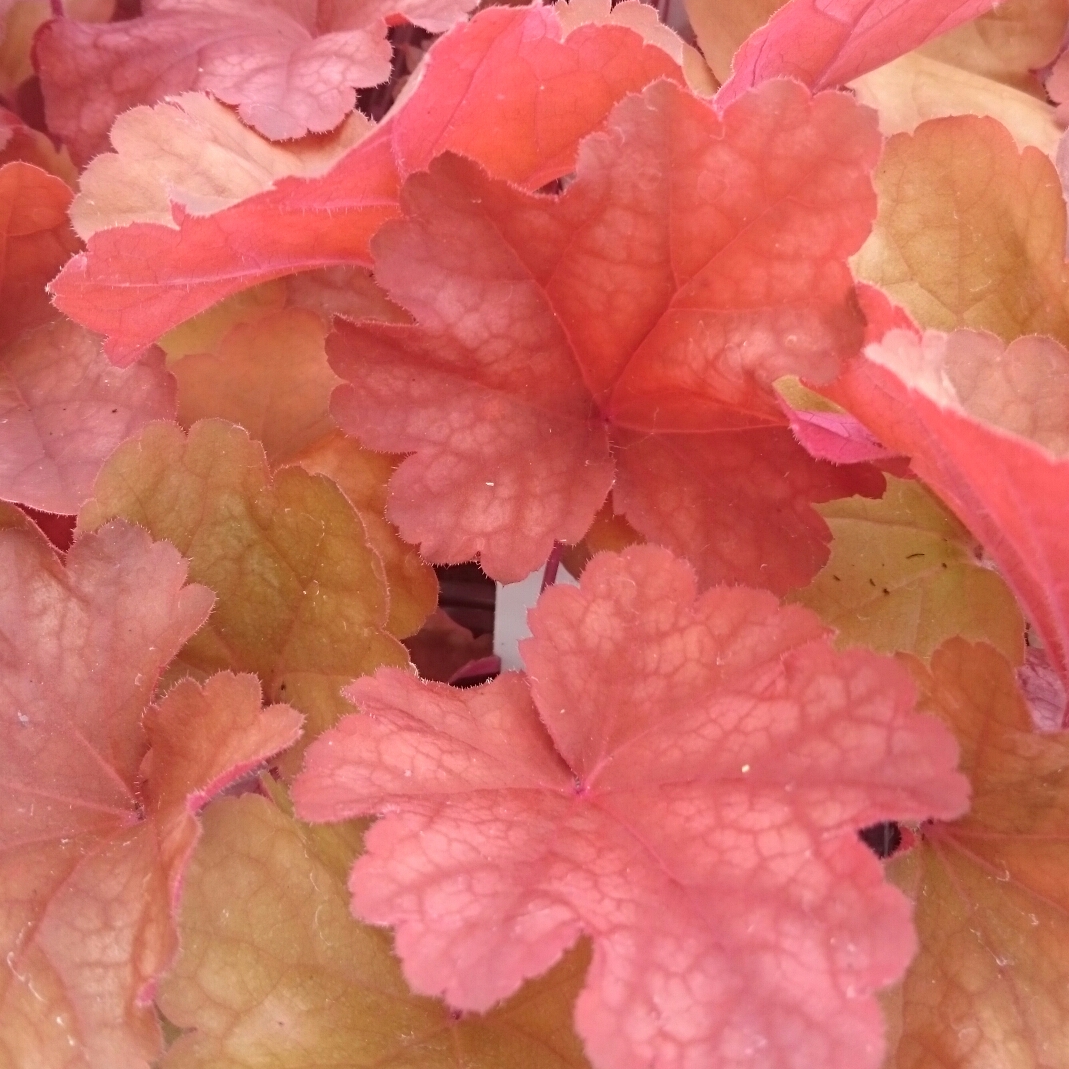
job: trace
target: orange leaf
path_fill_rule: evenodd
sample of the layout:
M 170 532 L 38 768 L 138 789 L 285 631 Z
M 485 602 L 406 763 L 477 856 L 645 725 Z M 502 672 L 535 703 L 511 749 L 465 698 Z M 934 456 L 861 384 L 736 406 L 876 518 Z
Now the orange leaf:
M 17 161 L 0 166 L 0 344 L 5 344 L 28 328 L 46 322 L 54 313 L 44 286 L 80 246 L 67 220 L 67 209 L 73 193 L 63 180 L 28 163 Z

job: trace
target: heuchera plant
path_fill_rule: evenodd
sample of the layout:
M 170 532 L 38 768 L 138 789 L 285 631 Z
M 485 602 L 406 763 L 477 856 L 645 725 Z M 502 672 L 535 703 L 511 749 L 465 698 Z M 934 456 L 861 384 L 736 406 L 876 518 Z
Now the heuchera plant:
M 1066 223 L 1069 0 L 690 0 L 683 9 L 589 0 L 521 7 L 443 0 L 0 0 L 0 1069 L 1065 1069 L 1069 1064 L 1069 278 Z M 499 672 L 483 590 L 542 574 L 519 671 Z

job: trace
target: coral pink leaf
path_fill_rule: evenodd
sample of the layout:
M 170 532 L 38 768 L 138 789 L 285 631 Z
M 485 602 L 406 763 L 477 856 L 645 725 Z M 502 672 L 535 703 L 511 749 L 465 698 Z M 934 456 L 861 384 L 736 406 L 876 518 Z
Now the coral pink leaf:
M 991 10 L 998 0 L 790 0 L 760 29 L 754 33 L 741 45 L 732 62 L 733 73 L 717 95 L 718 106 L 725 106 L 748 89 L 771 77 L 793 77 L 814 89 L 838 87 L 922 45 L 929 40 Z
M 266 5 L 255 0 L 145 0 L 142 17 L 101 24 L 58 18 L 47 24 L 39 34 L 34 49 L 50 129 L 65 141 L 77 162 L 83 163 L 107 148 L 107 133 L 115 117 L 133 106 L 149 104 L 190 89 L 204 91 L 237 108 L 242 119 L 265 136 L 278 141 L 335 129 L 356 104 L 355 87 L 378 85 L 389 77 L 391 52 L 384 17 L 398 7 L 389 0 L 338 0 L 330 4 L 310 4 L 297 0 L 276 0 Z M 449 29 L 474 5 L 474 0 L 406 0 L 399 6 L 407 18 L 437 33 Z
M 373 242 L 377 279 L 419 325 L 340 324 L 328 345 L 334 369 L 349 382 L 335 393 L 332 409 L 341 427 L 375 450 L 410 453 L 391 481 L 390 517 L 428 559 L 447 564 L 478 555 L 488 575 L 515 582 L 544 561 L 554 541 L 576 542 L 590 526 L 616 472 L 616 503 L 641 533 L 690 557 L 704 581 L 750 582 L 782 592 L 807 581 L 826 559 L 827 531 L 810 502 L 883 489 L 872 470 L 840 469 L 815 461 L 791 438 L 771 383 L 789 373 L 826 381 L 861 343 L 863 328 L 846 259 L 865 237 L 875 209 L 869 175 L 879 144 L 871 113 L 836 93 L 813 98 L 800 86 L 782 80 L 759 88 L 720 117 L 706 104 L 666 81 L 618 104 L 604 132 L 584 141 L 573 182 L 559 198 L 527 194 L 456 157 L 442 157 L 403 188 L 403 220 L 389 222 Z
M 75 259 L 54 286 L 57 304 L 72 318 L 111 337 L 107 352 L 123 364 L 170 328 L 232 293 L 271 278 L 338 263 L 369 262 L 368 241 L 385 219 L 396 215 L 399 181 L 443 151 L 454 150 L 477 158 L 491 173 L 534 189 L 571 170 L 580 138 L 599 126 L 618 99 L 662 77 L 684 80 L 679 66 L 664 52 L 624 27 L 583 25 L 565 38 L 551 8 L 492 8 L 443 37 L 427 55 L 415 88 L 402 106 L 326 175 L 309 180 L 285 179 L 269 190 L 207 217 L 194 217 L 176 210 L 176 228 L 139 224 L 93 235 L 86 256 Z
M 24 334 L 0 352 L 0 498 L 52 513 L 74 514 L 87 499 L 104 461 L 118 445 L 155 419 L 174 419 L 176 408 L 175 380 L 163 367 L 162 354 L 157 351 L 129 369 L 116 369 L 102 352 L 101 339 L 67 320 L 57 320 Z
M 1069 683 L 1069 579 L 1064 562 L 1069 558 L 1069 353 L 1053 339 L 1028 335 L 1005 346 L 992 334 L 960 329 L 949 335 L 929 330 L 923 337 L 897 330 L 848 365 L 840 379 L 826 393 L 855 413 L 889 446 L 909 455 L 915 472 L 949 504 L 984 547 L 1022 603 L 1063 683 Z
M 185 682 L 145 713 L 163 670 L 208 614 L 213 597 L 205 587 L 185 585 L 186 565 L 173 547 L 119 522 L 77 540 L 63 567 L 40 536 L 13 529 L 0 532 L 0 568 L 7 579 L 0 591 L 0 784 L 7 799 L 0 820 L 0 949 L 7 966 L 0 974 L 0 1049 L 13 1069 L 145 1069 L 162 1052 L 157 1018 L 150 1006 L 154 983 L 175 952 L 173 909 L 184 863 L 197 831 L 193 815 L 208 797 L 249 766 L 294 741 L 300 717 L 284 706 L 262 713 L 256 678 L 215 677 L 204 686 Z
M 876 1069 L 882 1056 L 883 1028 L 873 991 L 903 973 L 914 945 L 907 906 L 854 833 L 869 822 L 962 813 L 968 785 L 953 769 L 957 747 L 942 725 L 913 713 L 914 691 L 905 669 L 867 652 L 834 653 L 816 617 L 753 589 L 719 587 L 697 598 L 692 569 L 661 548 L 644 546 L 593 558 L 577 588 L 551 587 L 530 615 L 533 636 L 521 649 L 530 677 L 511 672 L 474 691 L 459 691 L 387 669 L 348 688 L 360 711 L 314 743 L 293 794 L 300 816 L 319 821 L 380 812 L 350 879 L 354 912 L 368 922 L 395 925 L 397 950 L 413 987 L 465 1009 L 484 1010 L 553 963 L 584 932 L 593 941 L 593 959 L 575 1019 L 592 1061 L 604 1069 L 767 1066 L 771 1069 Z

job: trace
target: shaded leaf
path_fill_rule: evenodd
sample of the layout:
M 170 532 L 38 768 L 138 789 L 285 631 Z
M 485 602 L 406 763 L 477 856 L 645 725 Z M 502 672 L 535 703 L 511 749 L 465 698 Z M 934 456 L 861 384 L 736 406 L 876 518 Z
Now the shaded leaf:
M 0 5 L 0 93 L 10 100 L 16 96 L 19 87 L 34 75 L 32 49 L 35 32 L 54 15 L 54 10 L 49 0 L 4 0 Z M 107 22 L 115 12 L 115 0 L 64 0 L 63 13 L 70 17 L 93 22 Z
M 611 494 L 598 512 L 591 526 L 580 542 L 565 549 L 560 561 L 572 576 L 579 577 L 592 556 L 602 551 L 620 552 L 630 546 L 640 544 L 644 541 L 624 517 L 614 512 Z
M 989 641 L 1017 665 L 1024 657 L 1024 621 L 1009 589 L 997 573 L 981 564 L 978 545 L 964 528 L 920 483 L 889 478 L 886 494 L 878 502 L 856 497 L 817 507 L 833 531 L 832 553 L 828 564 L 809 586 L 791 596 L 793 600 L 814 610 L 839 632 L 839 645 L 863 645 L 880 652 L 906 651 L 926 659 L 948 638 L 959 635 L 971 641 Z
M 285 700 L 306 715 L 306 741 L 347 709 L 339 693 L 342 684 L 382 664 L 407 664 L 405 649 L 385 631 L 389 601 L 380 560 L 368 544 L 361 521 L 335 484 L 297 468 L 284 469 L 271 478 L 261 449 L 240 428 L 212 419 L 193 426 L 188 438 L 174 425 L 155 424 L 117 450 L 104 467 L 91 498 L 79 513 L 79 536 L 119 515 L 172 542 L 190 561 L 190 575 L 216 592 L 217 604 L 209 622 L 180 652 L 180 666 L 201 676 L 222 669 L 256 672 L 270 700 Z M 286 758 L 288 768 L 299 762 L 299 753 L 292 749 Z
M 78 175 L 65 150 L 57 150 L 47 135 L 29 127 L 14 113 L 0 106 L 0 166 L 19 161 L 32 165 L 60 178 L 73 188 L 77 185 Z
M 551 972 L 484 1016 L 454 1016 L 441 1004 L 408 992 L 386 934 L 352 921 L 344 879 L 354 851 L 346 829 L 310 829 L 289 818 L 264 798 L 248 796 L 214 804 L 205 815 L 205 835 L 191 865 L 181 920 L 183 952 L 161 989 L 160 1006 L 172 1022 L 191 1031 L 170 1047 L 162 1069 L 313 1069 L 325 1064 L 392 1069 L 579 1069 L 587 1065 L 570 1023 L 572 1002 L 581 985 L 588 957 L 583 947 Z
M 390 593 L 388 630 L 400 639 L 415 633 L 438 604 L 438 585 L 434 571 L 421 557 L 416 549 L 401 540 L 394 526 L 385 519 L 388 482 L 397 465 L 397 458 L 366 450 L 337 431 L 315 443 L 294 459 L 294 463 L 314 474 L 325 475 L 338 485 L 363 522 L 369 542 L 381 559 Z
M 336 314 L 352 319 L 375 319 L 387 322 L 410 322 L 410 317 L 390 301 L 366 269 L 349 265 L 304 272 L 261 284 L 234 294 L 170 331 L 161 338 L 159 344 L 171 363 L 191 354 L 216 351 L 229 331 L 242 324 L 254 324 L 266 317 L 294 307 L 313 312 L 328 325 Z
M 732 0 L 731 4 L 719 0 L 684 0 L 689 23 L 693 28 L 699 45 L 715 76 L 722 84 L 730 78 L 732 60 L 737 50 L 748 37 L 769 21 L 774 12 L 784 5 L 787 0 Z
M 952 739 L 934 720 L 912 715 L 913 691 L 903 669 L 866 651 L 833 653 L 815 616 L 750 588 L 718 587 L 697 598 L 693 571 L 662 548 L 643 546 L 593 559 L 577 588 L 552 586 L 528 616 L 533 636 L 521 646 L 530 677 L 508 672 L 483 687 L 461 691 L 385 669 L 346 691 L 360 710 L 314 744 L 293 792 L 298 814 L 328 821 L 379 813 L 350 879 L 354 912 L 368 922 L 395 925 L 398 952 L 415 991 L 438 994 L 460 1009 L 483 1010 L 556 961 L 583 932 L 593 940 L 593 962 L 576 1007 L 576 1024 L 594 1063 L 607 1069 L 691 1065 L 874 1068 L 882 1057 L 883 1027 L 872 991 L 902 973 L 914 949 L 907 910 L 855 830 L 881 820 L 960 815 L 966 804 L 966 782 L 955 773 Z
M 486 573 L 504 582 L 520 580 L 545 560 L 554 541 L 575 542 L 584 535 L 615 477 L 614 505 L 640 533 L 690 557 L 705 582 L 751 582 L 782 591 L 809 580 L 826 557 L 827 531 L 809 502 L 883 489 L 877 472 L 815 462 L 793 439 L 770 384 L 790 371 L 826 382 L 861 341 L 862 320 L 845 260 L 866 234 L 873 206 L 868 174 L 878 145 L 870 115 L 835 93 L 815 98 L 791 83 L 778 81 L 743 99 L 721 120 L 709 106 L 666 82 L 618 105 L 607 130 L 583 143 L 575 179 L 560 198 L 530 195 L 487 177 L 470 161 L 443 157 L 404 187 L 404 220 L 387 224 L 373 242 L 378 282 L 420 323 L 418 327 L 339 323 L 328 345 L 334 369 L 349 382 L 335 393 L 332 410 L 340 426 L 370 448 L 411 453 L 392 478 L 389 516 L 430 561 L 451 564 L 478 556 Z
M 54 315 L 44 286 L 80 246 L 67 220 L 67 209 L 73 193 L 63 180 L 29 163 L 17 161 L 0 166 L 0 344 L 6 344 L 27 329 L 44 323 Z
M 914 849 L 891 862 L 888 875 L 914 899 L 920 949 L 901 986 L 886 1000 L 892 1043 L 886 1069 L 983 1069 L 994 1064 L 1009 1069 L 1034 1069 L 1062 1064 L 1069 1055 L 1069 900 L 1064 874 L 1069 861 L 1069 736 L 1034 733 L 1009 665 L 991 648 L 954 639 L 935 654 L 930 675 L 916 665 L 924 708 L 948 721 L 962 747 L 962 767 L 972 780 L 973 802 L 970 813 L 954 823 L 923 824 Z
M 1044 95 L 1038 73 L 1052 63 L 1061 49 L 1069 17 L 1069 2 L 1065 0 L 1005 0 L 978 19 L 962 25 L 924 46 L 924 54 L 1018 89 L 1042 99 Z
M 405 645 L 422 679 L 449 683 L 460 669 L 472 662 L 484 660 L 493 656 L 493 635 L 488 633 L 477 637 L 467 628 L 453 621 L 447 613 L 440 609 L 436 609 L 417 633 L 406 640 Z
M 201 419 L 219 417 L 240 425 L 263 445 L 268 461 L 275 467 L 335 429 L 328 412 L 330 393 L 340 381 L 328 366 L 325 344 L 327 328 L 316 313 L 290 306 L 234 326 L 211 350 L 189 354 L 169 365 L 178 383 L 178 418 L 186 428 Z
M 141 223 L 92 236 L 86 256 L 73 262 L 54 286 L 57 304 L 74 319 L 111 336 L 108 351 L 116 361 L 126 362 L 172 327 L 235 292 L 281 275 L 333 265 L 370 264 L 368 241 L 384 221 L 397 215 L 400 181 L 444 151 L 457 151 L 475 158 L 492 173 L 534 190 L 572 170 L 579 140 L 600 125 L 618 99 L 662 77 L 682 80 L 682 74 L 669 55 L 622 26 L 583 25 L 565 38 L 552 8 L 490 8 L 438 40 L 419 69 L 415 86 L 385 122 L 326 175 L 312 180 L 284 179 L 268 191 L 202 219 L 181 214 L 179 230 Z
M 73 514 L 88 497 L 94 480 L 111 451 L 154 419 L 171 419 L 175 413 L 175 382 L 163 367 L 162 355 L 156 351 L 128 369 L 116 369 L 102 352 L 101 339 L 67 320 L 57 320 L 26 332 L 0 351 L 0 497 L 52 513 Z

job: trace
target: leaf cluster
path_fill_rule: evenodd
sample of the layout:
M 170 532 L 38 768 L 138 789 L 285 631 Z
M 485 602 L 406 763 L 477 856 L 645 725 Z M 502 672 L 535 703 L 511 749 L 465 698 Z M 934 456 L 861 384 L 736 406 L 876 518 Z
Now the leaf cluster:
M 0 1051 L 0 1069 L 649 1069 L 1063 1069 L 1069 1055 L 1069 309 L 1065 179 L 1069 8 L 1064 0 L 739 0 L 687 0 L 686 10 L 593 0 L 524 7 L 455 1 L 0 0 Z M 518 650 L 504 648 L 505 606 L 528 578 L 542 587 Z

